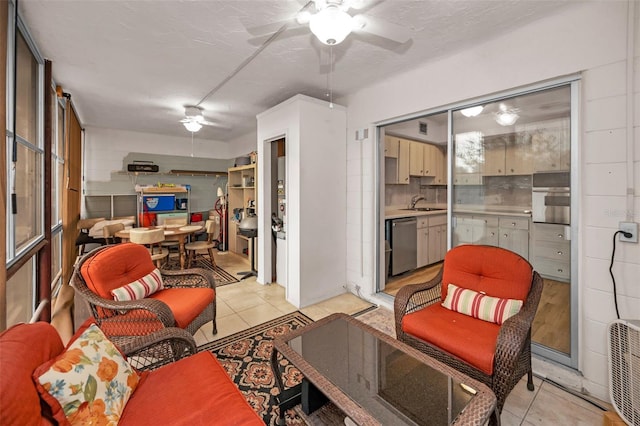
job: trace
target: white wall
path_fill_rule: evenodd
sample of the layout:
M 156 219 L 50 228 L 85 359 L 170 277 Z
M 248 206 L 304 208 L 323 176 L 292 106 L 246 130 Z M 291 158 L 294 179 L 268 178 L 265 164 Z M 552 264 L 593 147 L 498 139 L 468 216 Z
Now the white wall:
M 603 1 L 583 4 L 519 29 L 505 36 L 485 42 L 466 51 L 408 71 L 341 100 L 348 107 L 347 158 L 348 181 L 347 188 L 347 278 L 350 283 L 360 285 L 370 296 L 375 290 L 375 253 L 374 234 L 377 225 L 375 198 L 375 122 L 403 116 L 563 76 L 582 72 L 581 125 L 578 166 L 580 179 L 579 261 L 579 368 L 583 375 L 582 385 L 586 391 L 602 399 L 608 399 L 606 340 L 604 333 L 608 322 L 615 318 L 608 264 L 612 247 L 612 236 L 619 220 L 624 220 L 626 187 L 634 187 L 635 221 L 640 222 L 640 83 L 640 39 L 635 31 L 635 155 L 632 166 L 627 166 L 626 127 L 626 91 L 627 1 Z M 621 316 L 640 317 L 640 246 L 636 244 L 618 244 L 615 267 Z M 370 128 L 368 141 L 356 141 L 353 133 L 360 128 Z M 635 182 L 626 182 L 628 167 L 635 167 Z
M 192 148 L 191 137 L 182 138 L 157 134 L 145 133 L 94 127 L 86 127 L 85 132 L 84 163 L 85 171 L 85 179 L 93 181 L 108 181 L 111 177 L 111 172 L 123 169 L 123 159 L 131 152 L 147 153 L 182 156 L 189 156 Z M 203 158 L 228 159 L 238 156 L 230 143 L 203 140 L 194 138 L 193 147 L 194 155 Z M 252 150 L 244 151 L 245 155 Z
M 343 286 L 346 281 L 346 167 L 346 116 L 344 107 L 337 105 L 330 109 L 327 102 L 301 95 L 298 95 L 258 115 L 258 157 L 259 171 L 258 184 L 259 192 L 258 215 L 261 225 L 258 235 L 270 235 L 270 211 L 264 201 L 271 199 L 271 187 L 265 184 L 271 174 L 270 150 L 265 149 L 268 141 L 285 136 L 286 151 L 287 249 L 287 300 L 298 307 L 303 307 L 345 292 Z M 262 237 L 258 254 L 258 282 L 270 282 L 271 241 Z

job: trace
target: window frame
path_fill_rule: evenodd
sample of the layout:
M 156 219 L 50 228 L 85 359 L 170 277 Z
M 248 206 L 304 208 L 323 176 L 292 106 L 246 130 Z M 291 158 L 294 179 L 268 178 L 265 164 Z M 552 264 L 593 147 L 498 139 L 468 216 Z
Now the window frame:
M 45 193 L 44 158 L 44 97 L 45 92 L 44 83 L 44 59 L 34 42 L 26 25 L 16 10 L 15 0 L 9 0 L 7 47 L 7 119 L 6 140 L 7 194 L 14 194 L 16 175 L 15 164 L 12 160 L 14 147 L 19 144 L 35 153 L 37 158 L 40 178 L 36 189 L 38 200 L 37 204 L 42 206 L 41 211 L 37 212 L 38 231 L 30 241 L 18 249 L 16 245 L 16 236 L 15 232 L 16 216 L 12 211 L 13 195 L 7 204 L 6 219 L 6 265 L 7 269 L 20 262 L 22 257 L 35 255 L 36 249 L 45 238 L 44 197 Z M 36 87 L 36 140 L 29 141 L 16 134 L 16 80 L 18 71 L 16 67 L 17 56 L 14 47 L 19 33 L 22 37 L 37 64 Z

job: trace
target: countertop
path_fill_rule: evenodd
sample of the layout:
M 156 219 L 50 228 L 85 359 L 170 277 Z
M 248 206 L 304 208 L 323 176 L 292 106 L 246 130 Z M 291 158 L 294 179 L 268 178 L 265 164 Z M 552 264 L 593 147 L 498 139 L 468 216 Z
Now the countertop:
M 530 218 L 531 214 L 529 209 L 516 206 L 497 206 L 475 205 L 463 205 L 462 207 L 454 206 L 454 214 L 466 214 L 504 216 Z M 385 219 L 393 219 L 405 217 L 435 216 L 436 215 L 447 214 L 447 209 L 432 211 L 423 211 L 403 210 L 402 207 L 393 207 L 385 209 Z M 442 206 L 437 207 L 442 209 Z
M 428 216 L 445 215 L 447 212 L 447 210 L 426 211 L 418 211 L 408 210 L 394 209 L 392 210 L 385 210 L 385 219 L 393 219 L 405 217 L 417 217 Z

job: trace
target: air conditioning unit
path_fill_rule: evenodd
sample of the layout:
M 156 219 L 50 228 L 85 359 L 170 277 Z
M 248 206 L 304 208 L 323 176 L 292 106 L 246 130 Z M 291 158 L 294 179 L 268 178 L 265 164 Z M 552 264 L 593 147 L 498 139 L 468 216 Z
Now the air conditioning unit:
M 621 418 L 630 425 L 640 426 L 640 320 L 616 320 L 609 324 L 608 333 L 609 375 L 609 384 L 611 401 Z

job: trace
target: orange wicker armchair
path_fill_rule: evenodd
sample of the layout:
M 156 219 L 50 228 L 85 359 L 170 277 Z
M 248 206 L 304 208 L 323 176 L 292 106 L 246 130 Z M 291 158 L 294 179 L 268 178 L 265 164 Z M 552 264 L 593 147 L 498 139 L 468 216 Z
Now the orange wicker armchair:
M 178 327 L 184 329 L 193 335 L 205 324 L 212 320 L 213 334 L 217 334 L 215 282 L 212 272 L 199 268 L 171 271 L 160 270 L 162 288 L 142 298 L 130 300 L 115 300 L 114 291 L 137 282 L 157 272 L 148 250 L 143 246 L 132 243 L 121 244 L 98 247 L 83 257 L 76 265 L 72 279 L 72 285 L 87 302 L 96 323 L 110 340 L 120 347 L 125 348 L 133 340 L 168 327 Z
M 543 282 L 538 273 L 534 271 L 528 261 L 513 252 L 498 247 L 475 245 L 463 245 L 454 248 L 447 253 L 442 268 L 434 279 L 425 283 L 405 286 L 397 293 L 394 309 L 397 338 L 448 365 L 488 385 L 494 392 L 497 398 L 497 409 L 500 414 L 507 396 L 522 377 L 528 375 L 527 389 L 533 390 L 531 362 L 531 327 L 541 295 Z M 500 317 L 508 308 L 501 310 L 503 306 L 518 306 L 522 300 L 521 307 L 510 312 L 510 316 Z

